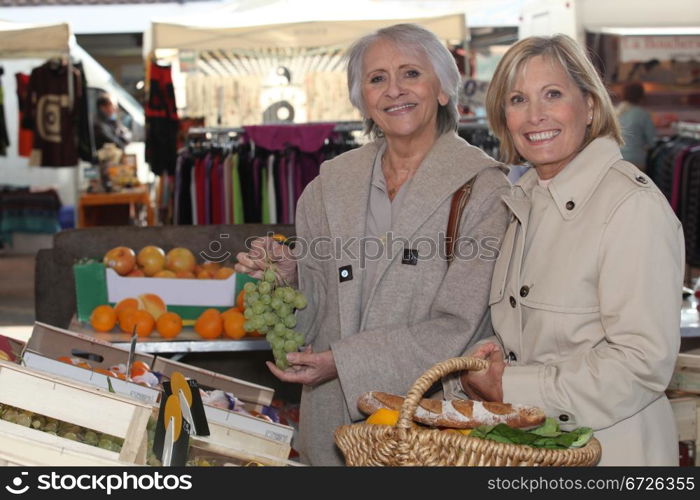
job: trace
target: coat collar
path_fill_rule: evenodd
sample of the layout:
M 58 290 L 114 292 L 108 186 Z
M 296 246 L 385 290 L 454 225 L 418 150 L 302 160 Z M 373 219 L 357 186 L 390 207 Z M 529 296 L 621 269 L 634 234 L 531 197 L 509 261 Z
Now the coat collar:
M 447 133 L 439 137 L 417 171 L 409 186 L 398 219 L 394 221 L 392 230 L 396 236 L 410 238 L 415 232 L 448 197 L 482 169 L 488 167 L 504 167 L 477 148 L 470 145 L 454 133 Z M 383 142 L 379 139 L 356 150 L 347 160 L 331 168 L 321 168 L 323 198 L 332 236 L 355 237 L 364 235 L 373 162 Z
M 612 164 L 622 158 L 618 144 L 612 139 L 608 137 L 601 137 L 594 140 L 587 146 L 560 172 L 548 184 L 548 188 L 563 220 L 572 220 L 583 210 Z M 537 182 L 537 174 L 534 168 L 530 168 L 521 178 L 514 187 L 512 195 L 503 199 L 521 221 L 528 218 L 529 206 L 527 200 Z
M 439 137 L 417 171 L 410 184 L 403 200 L 401 213 L 391 226 L 395 242 L 400 238 L 410 239 L 416 231 L 440 206 L 454 192 L 482 169 L 492 167 L 507 169 L 477 148 L 470 145 L 455 133 L 447 133 Z M 323 167 L 320 173 L 324 206 L 332 239 L 344 246 L 353 238 L 358 239 L 364 236 L 373 162 L 383 142 L 379 140 L 352 151 L 334 160 L 335 164 Z M 339 288 L 339 309 L 341 318 L 341 337 L 355 332 L 360 328 L 361 278 L 343 282 Z M 378 264 L 375 276 L 375 282 L 367 303 L 371 303 L 377 285 L 392 262 L 385 259 Z M 353 244 L 343 248 L 359 256 L 359 240 L 357 245 Z M 356 262 L 344 255 L 338 262 L 338 267 Z M 396 252 L 395 260 L 402 258 L 402 252 Z

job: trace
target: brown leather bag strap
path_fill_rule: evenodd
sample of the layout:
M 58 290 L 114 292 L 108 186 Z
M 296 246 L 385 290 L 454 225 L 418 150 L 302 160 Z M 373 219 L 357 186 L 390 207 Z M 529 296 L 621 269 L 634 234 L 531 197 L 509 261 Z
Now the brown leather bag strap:
M 463 211 L 470 197 L 471 192 L 476 176 L 474 176 L 462 186 L 453 194 L 448 222 L 446 238 L 446 255 L 449 266 L 454 257 L 454 246 L 458 235 L 459 227 Z

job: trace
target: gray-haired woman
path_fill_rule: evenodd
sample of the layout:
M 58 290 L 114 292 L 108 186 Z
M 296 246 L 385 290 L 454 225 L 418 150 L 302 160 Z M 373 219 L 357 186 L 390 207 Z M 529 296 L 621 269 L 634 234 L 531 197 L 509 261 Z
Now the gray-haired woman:
M 308 185 L 298 202 L 296 228 L 298 238 L 295 257 L 283 254 L 284 247 L 269 239 L 256 240 L 250 252 L 238 254 L 237 271 L 259 276 L 266 254 L 279 261 L 285 280 L 297 282 L 309 300 L 309 306 L 298 314 L 297 330 L 306 333 L 307 351 L 287 354 L 291 367 L 282 371 L 269 362 L 269 368 L 280 380 L 302 384 L 300 439 L 296 445 L 304 461 L 317 465 L 342 464 L 342 457 L 333 442 L 333 431 L 339 426 L 363 418 L 355 403 L 362 393 L 374 390 L 404 395 L 420 374 L 440 360 L 459 355 L 488 329 L 488 293 L 493 265 L 508 218 L 501 197 L 510 188 L 500 164 L 457 136 L 457 91 L 460 79 L 453 56 L 431 32 L 415 25 L 400 23 L 359 39 L 349 51 L 348 80 L 351 101 L 365 117 L 366 130 L 376 140 L 324 163 L 318 177 Z M 455 247 L 455 257 L 449 266 L 444 254 L 446 232 L 452 197 L 456 190 L 475 177 L 472 194 L 460 221 L 462 244 Z

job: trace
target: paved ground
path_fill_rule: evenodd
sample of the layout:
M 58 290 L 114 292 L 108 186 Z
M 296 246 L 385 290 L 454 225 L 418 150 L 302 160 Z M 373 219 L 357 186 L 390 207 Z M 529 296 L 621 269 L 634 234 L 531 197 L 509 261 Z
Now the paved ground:
M 0 326 L 12 326 L 32 325 L 34 321 L 34 273 L 35 257 L 31 255 L 20 255 L 16 256 L 0 254 Z

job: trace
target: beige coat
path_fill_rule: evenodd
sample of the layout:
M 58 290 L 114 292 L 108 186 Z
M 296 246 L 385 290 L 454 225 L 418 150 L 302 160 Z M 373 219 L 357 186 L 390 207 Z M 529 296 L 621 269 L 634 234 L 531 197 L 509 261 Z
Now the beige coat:
M 603 446 L 601 465 L 678 465 L 678 439 L 672 411 L 664 392 L 672 374 L 680 343 L 680 315 L 684 262 L 684 243 L 681 225 L 659 189 L 633 165 L 622 160 L 618 145 L 609 138 L 598 138 L 589 145 L 544 188 L 538 185 L 535 169 L 528 171 L 505 200 L 513 214 L 494 273 L 490 299 L 493 327 L 511 360 L 503 376 L 504 401 L 535 405 L 544 409 L 547 415 L 556 417 L 564 429 L 590 425 Z
M 379 262 L 366 309 L 361 311 L 362 281 L 360 243 L 358 239 L 364 236 L 372 167 L 380 142 L 375 142 L 344 154 L 324 164 L 318 177 L 307 186 L 298 203 L 296 229 L 302 243 L 314 241 L 315 254 L 300 259 L 298 267 L 301 288 L 309 299 L 309 306 L 298 314 L 298 327 L 316 352 L 332 349 L 339 377 L 314 388 L 305 385 L 302 392 L 300 438 L 296 444 L 305 461 L 317 465 L 334 465 L 345 463 L 333 441 L 333 433 L 338 426 L 364 418 L 355 405 L 361 393 L 373 390 L 405 394 L 417 377 L 437 362 L 460 354 L 477 339 L 492 333 L 488 319 L 488 295 L 495 258 L 507 224 L 507 210 L 501 199 L 510 186 L 498 163 L 451 132 L 439 138 L 417 171 L 405 195 L 400 216 L 392 225 L 396 251 L 393 259 Z M 472 195 L 461 221 L 461 234 L 475 238 L 483 245 L 477 256 L 468 260 L 468 248 L 448 267 L 445 259 L 430 255 L 437 249 L 444 255 L 444 239 L 452 194 L 478 172 Z M 402 263 L 405 248 L 419 250 L 419 259 L 415 266 Z M 352 266 L 353 279 L 340 281 L 341 267 Z M 333 249 L 333 258 L 317 258 Z

